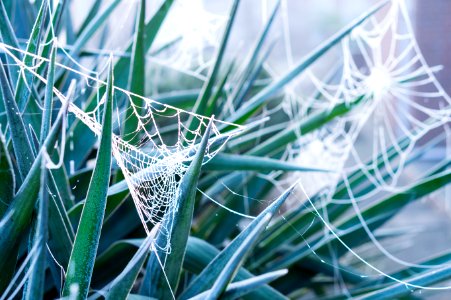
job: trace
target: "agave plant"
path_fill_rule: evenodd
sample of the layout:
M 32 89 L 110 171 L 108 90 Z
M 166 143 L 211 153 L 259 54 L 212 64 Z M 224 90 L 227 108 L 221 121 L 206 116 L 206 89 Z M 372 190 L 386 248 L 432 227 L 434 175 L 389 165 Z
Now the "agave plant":
M 204 52 L 211 64 L 195 66 L 198 72 L 175 70 L 171 62 L 175 53 L 186 51 L 180 38 L 155 46 L 165 20 L 170 17 L 178 1 L 166 0 L 148 17 L 147 1 L 95 1 L 78 27 L 74 27 L 70 1 L 5 1 L 0 2 L 1 102 L 0 187 L 0 299 L 22 298 L 195 299 L 243 299 L 330 298 L 388 299 L 410 297 L 416 289 L 448 290 L 447 285 L 436 285 L 451 278 L 450 253 L 440 253 L 416 263 L 404 263 L 394 271 L 384 271 L 377 262 L 390 258 L 377 240 L 403 239 L 404 231 L 394 230 L 385 233 L 377 231 L 403 208 L 446 186 L 451 180 L 449 157 L 404 185 L 399 185 L 406 168 L 444 140 L 450 115 L 450 100 L 440 87 L 410 34 L 393 34 L 391 41 L 400 44 L 388 58 L 359 68 L 354 48 L 370 57 L 374 48 L 361 46 L 379 31 L 365 31 L 365 26 L 378 23 L 377 15 L 386 12 L 379 28 L 395 28 L 395 13 L 407 20 L 402 1 L 381 2 L 321 44 L 283 75 L 273 76 L 266 64 L 274 43 L 270 33 L 281 5 L 277 3 L 247 56 L 226 56 L 240 1 L 234 0 L 215 53 Z M 393 114 L 388 97 L 400 99 L 424 114 L 407 120 L 415 124 L 391 136 L 392 125 L 378 127 L 390 137 L 389 142 L 378 138 L 371 155 L 363 159 L 354 146 L 369 117 L 384 109 Z M 114 20 L 112 16 L 125 3 L 135 17 L 133 33 L 122 37 L 128 44 L 113 53 L 105 41 Z M 286 110 L 288 86 L 300 78 L 309 81 L 313 94 Z M 383 259 L 372 259 L 357 250 L 377 245 Z M 342 63 L 333 69 L 327 57 L 335 49 L 340 49 Z M 307 159 L 318 150 L 324 160 L 329 154 L 336 159 L 323 164 Z M 426 106 L 415 98 L 429 98 L 441 104 L 440 109 Z M 328 76 L 314 72 L 316 63 L 332 70 Z M 351 159 L 363 161 L 348 165 Z M 426 92 L 421 89 L 432 84 Z

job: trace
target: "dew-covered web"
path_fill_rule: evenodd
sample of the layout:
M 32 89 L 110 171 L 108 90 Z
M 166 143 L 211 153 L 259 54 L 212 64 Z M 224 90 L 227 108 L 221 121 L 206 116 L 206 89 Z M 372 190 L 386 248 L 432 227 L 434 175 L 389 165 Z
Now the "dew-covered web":
M 241 131 L 244 127 L 217 120 L 213 117 L 206 117 L 185 111 L 130 92 L 114 85 L 114 99 L 117 104 L 120 99 L 127 98 L 122 102 L 131 104 L 128 110 L 133 110 L 133 114 L 127 114 L 125 109 L 115 108 L 113 143 L 113 155 L 124 176 L 141 220 L 148 235 L 155 224 L 161 223 L 165 215 L 175 215 L 178 209 L 176 199 L 180 181 L 197 151 L 200 141 L 206 130 L 207 126 L 211 123 L 210 137 L 204 159 L 204 163 L 213 157 L 227 141 L 231 137 Z M 99 95 L 99 100 L 92 110 L 84 111 L 73 103 L 69 103 L 69 111 L 97 135 L 101 134 L 101 113 L 106 97 L 99 94 L 101 89 L 106 86 L 106 82 L 98 79 L 102 73 L 97 76 L 57 64 L 56 72 L 62 69 L 73 72 L 80 79 L 77 89 L 90 89 Z M 26 53 L 22 50 L 0 43 L 0 48 L 8 55 L 12 57 L 23 72 L 30 72 L 45 84 L 47 80 L 36 73 L 37 66 L 48 60 L 38 56 L 34 56 L 37 65 L 30 67 L 25 66 L 10 50 Z M 132 117 L 137 119 L 134 130 L 126 134 L 123 133 L 122 122 Z M 232 130 L 224 134 L 220 133 L 218 129 L 220 125 L 232 126 Z M 63 93 L 54 88 L 54 92 L 62 102 L 67 100 Z M 161 226 L 160 231 L 168 236 L 171 229 Z M 166 251 L 170 251 L 170 244 L 165 245 L 156 245 Z M 195 125 L 188 126 L 189 119 Z
M 444 129 L 449 121 L 451 100 L 434 76 L 439 67 L 429 67 L 424 59 L 416 42 L 405 5 L 402 1 L 392 1 L 388 7 L 353 30 L 350 36 L 342 41 L 338 53 L 339 61 L 329 74 L 310 68 L 302 78 L 303 84 L 314 86 L 313 96 L 303 98 L 295 97 L 289 88 L 283 107 L 287 115 L 295 122 L 315 111 L 324 110 L 332 110 L 342 103 L 355 107 L 348 113 L 337 118 L 313 133 L 301 136 L 286 155 L 287 159 L 293 159 L 302 164 L 314 163 L 317 167 L 331 168 L 335 171 L 348 173 L 363 168 L 368 170 L 367 179 L 372 181 L 377 188 L 389 189 L 401 186 L 399 179 L 410 154 L 417 144 L 422 144 Z M 394 162 L 384 156 L 382 167 L 375 165 L 378 161 L 376 156 L 392 146 L 399 158 Z M 332 177 L 336 181 L 341 176 L 317 174 L 323 178 Z M 308 186 L 316 185 L 317 179 L 308 175 L 310 179 Z M 315 187 L 316 190 L 333 183 L 321 180 L 321 186 Z M 373 161 L 373 165 L 364 165 L 369 160 Z M 359 140 L 365 139 L 363 146 Z
M 440 268 L 444 265 L 421 265 L 408 262 L 393 255 L 380 243 L 362 215 L 358 202 L 366 203 L 387 192 L 397 192 L 409 185 L 412 181 L 403 181 L 405 167 L 418 157 L 416 153 L 417 148 L 435 146 L 444 140 L 445 132 L 450 120 L 451 110 L 451 100 L 433 74 L 440 68 L 432 68 L 428 66 L 417 44 L 404 1 L 391 1 L 389 6 L 354 29 L 350 36 L 341 41 L 339 55 L 341 60 L 328 76 L 316 74 L 314 68 L 307 71 L 306 76 L 316 88 L 314 100 L 307 100 L 308 108 L 300 107 L 298 115 L 302 117 L 306 111 L 325 110 L 331 111 L 342 103 L 354 108 L 349 112 L 337 118 L 316 132 L 300 137 L 298 141 L 299 147 L 293 155 L 296 161 L 303 163 L 316 161 L 320 166 L 334 168 L 336 174 L 306 176 L 303 181 L 307 195 L 313 195 L 326 187 L 328 191 L 322 200 L 311 204 L 325 225 L 325 234 L 335 235 L 341 231 L 329 222 L 327 209 L 320 210 L 315 207 L 326 207 L 327 203 L 350 204 L 372 243 L 385 257 L 403 266 L 426 268 Z M 365 175 L 364 180 L 371 182 L 372 188 L 368 190 L 355 190 L 351 187 L 349 175 L 361 170 Z M 383 275 L 388 276 L 375 266 L 369 267 Z M 358 256 L 359 260 L 367 264 L 366 260 Z M 336 186 L 340 180 L 342 186 Z M 290 111 L 293 116 L 297 112 Z M 342 190 L 337 194 L 337 188 Z
M 382 17 L 373 17 L 357 28 L 341 43 L 343 59 L 342 76 L 337 84 L 320 81 L 311 71 L 309 75 L 322 96 L 333 106 L 342 103 L 352 105 L 362 97 L 356 109 L 339 120 L 342 124 L 332 131 L 339 131 L 351 145 L 337 148 L 347 148 L 350 157 L 347 163 L 347 170 L 368 168 L 368 180 L 373 181 L 375 186 L 385 188 L 397 186 L 406 161 L 415 145 L 422 137 L 449 122 L 451 100 L 434 76 L 434 69 L 427 65 L 417 45 L 403 1 L 393 1 L 390 7 Z M 388 157 L 384 158 L 383 167 L 372 165 L 367 166 L 363 163 L 370 159 L 377 163 L 376 156 L 388 148 L 393 146 L 399 157 L 395 165 L 389 161 Z M 364 148 L 355 146 L 357 138 L 368 132 L 371 139 L 367 140 Z M 381 174 L 381 169 L 387 174 Z
M 385 257 L 401 266 L 440 269 L 447 265 L 417 264 L 403 260 L 389 252 L 378 240 L 378 234 L 372 231 L 361 211 L 360 205 L 369 205 L 389 194 L 402 191 L 415 181 L 410 168 L 425 152 L 445 146 L 447 152 L 437 156 L 449 158 L 449 149 L 445 140 L 449 138 L 449 125 L 451 113 L 451 100 L 435 77 L 441 67 L 430 67 L 426 62 L 416 41 L 404 1 L 396 0 L 390 2 L 374 16 L 364 22 L 303 74 L 284 89 L 284 99 L 279 108 L 289 121 L 287 127 L 309 117 L 316 112 L 331 112 L 341 105 L 347 112 L 338 116 L 316 130 L 307 134 L 298 131 L 298 140 L 289 146 L 279 159 L 330 170 L 330 173 L 299 173 L 294 175 L 277 172 L 259 175 L 275 185 L 279 192 L 296 179 L 300 179 L 301 190 L 299 196 L 304 198 L 305 211 L 310 211 L 315 220 L 301 229 L 292 227 L 304 241 L 304 251 L 313 253 L 329 239 L 338 241 L 357 259 L 378 275 L 384 276 L 412 288 L 449 289 L 449 286 L 434 287 L 418 286 L 399 280 L 371 262 L 340 238 L 347 232 L 340 229 L 336 219 L 329 219 L 330 214 L 328 210 L 329 204 L 342 204 L 350 207 L 368 236 L 372 246 Z M 291 47 L 286 0 L 281 2 L 283 22 L 281 27 L 285 48 Z M 353 176 L 357 172 L 362 172 L 365 177 L 361 181 L 370 183 L 371 187 L 362 189 L 351 187 Z M 316 221 L 324 224 L 321 238 L 304 235 Z M 288 64 L 293 66 L 292 52 L 289 48 L 286 52 Z M 265 70 L 277 79 L 277 72 L 267 65 Z M 300 205 L 297 200 L 288 209 L 295 209 Z M 340 269 L 337 261 L 333 261 L 333 267 Z M 264 110 L 262 115 L 271 114 Z

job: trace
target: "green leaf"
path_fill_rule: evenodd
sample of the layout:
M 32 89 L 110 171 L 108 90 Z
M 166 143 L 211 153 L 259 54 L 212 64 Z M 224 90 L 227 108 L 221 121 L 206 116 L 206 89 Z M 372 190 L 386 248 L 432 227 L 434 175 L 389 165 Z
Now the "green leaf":
M 287 274 L 288 270 L 284 269 L 259 275 L 252 278 L 229 284 L 224 292 L 221 297 L 221 299 L 237 299 L 246 295 L 258 288 L 278 278 Z M 191 300 L 198 299 L 196 300 L 206 299 L 209 294 L 212 290 L 209 290 L 189 299 Z
M 42 48 L 41 57 L 46 58 L 51 58 L 50 52 L 54 47 L 56 43 L 56 37 L 58 34 L 60 28 L 61 20 L 64 11 L 64 7 L 68 7 L 67 6 L 68 1 L 64 0 L 65 1 L 58 1 L 52 11 L 53 18 L 51 19 L 52 27 L 48 27 L 46 36 L 45 41 L 41 48 Z M 46 64 L 41 64 L 38 68 L 38 74 L 43 75 L 46 68 Z M 44 84 L 43 82 L 39 82 L 39 84 Z M 52 39 L 54 41 L 52 44 Z
M 104 222 L 108 221 L 109 217 L 120 207 L 127 198 L 129 196 L 129 192 L 127 183 L 123 180 L 113 185 L 108 188 L 107 198 L 107 202 L 105 210 L 105 217 Z M 86 200 L 81 200 L 68 211 L 69 216 L 73 220 L 79 220 L 83 208 Z
M 130 294 L 127 299 L 128 300 L 158 300 L 158 299 L 150 297 L 148 297 L 136 294 Z
M 135 37 L 133 43 L 132 60 L 129 75 L 128 90 L 133 93 L 142 96 L 145 94 L 145 82 L 146 50 L 144 47 L 145 26 L 146 0 L 141 0 L 136 23 Z M 139 123 L 139 116 L 141 116 L 141 111 L 145 106 L 144 100 L 138 97 L 131 96 L 128 100 L 128 104 L 125 111 L 125 116 L 122 135 L 125 137 L 131 135 L 132 139 L 129 142 L 133 144 L 140 140 L 140 134 L 135 132 L 137 130 Z
M 333 36 L 322 43 L 291 70 L 276 81 L 266 87 L 237 110 L 228 120 L 230 123 L 242 123 L 247 117 L 250 114 L 263 104 L 265 101 L 278 92 L 287 84 L 295 78 L 329 50 L 338 43 L 345 37 L 351 33 L 353 29 L 361 24 L 385 5 L 389 1 L 384 1 L 382 4 L 378 5 L 370 10 L 362 16 L 341 30 Z
M 54 183 L 54 188 L 51 193 L 58 193 L 59 197 L 61 198 L 62 206 L 67 210 L 74 205 L 74 197 L 71 190 L 68 177 L 67 172 L 64 165 L 59 168 L 50 170 L 51 176 Z M 52 156 L 52 160 L 58 161 L 62 158 L 59 152 L 55 151 Z
M 355 288 L 348 291 L 352 296 L 355 296 L 367 294 L 376 290 L 380 290 L 387 287 L 393 286 L 395 283 L 392 278 L 395 278 L 400 280 L 404 280 L 415 277 L 420 276 L 423 274 L 427 273 L 424 267 L 420 267 L 412 266 L 395 272 L 383 277 L 378 279 L 368 280 L 362 283 Z M 436 270 L 445 265 L 451 260 L 451 252 L 447 252 L 420 262 L 415 263 L 418 265 L 425 266 L 430 266 Z M 348 299 L 348 296 L 342 295 L 337 295 L 329 298 L 331 300 Z
M 20 48 L 15 34 L 12 26 L 9 19 L 4 5 L 4 1 L 0 1 L 0 36 L 3 42 L 4 43 L 18 49 Z M 18 66 L 15 66 L 15 61 L 11 57 L 7 56 L 6 59 L 8 63 L 9 67 L 8 66 L 9 74 L 11 79 L 11 83 L 15 86 L 18 80 L 19 69 Z M 20 52 L 13 50 L 14 55 L 20 59 L 22 56 Z
M 44 0 L 41 5 L 30 36 L 27 43 L 26 53 L 23 58 L 23 62 L 26 67 L 33 67 L 35 59 L 34 55 L 38 55 L 39 47 L 40 43 L 41 33 L 45 19 L 47 11 L 47 5 L 48 0 Z M 28 104 L 30 95 L 30 88 L 28 85 L 29 83 L 33 82 L 34 75 L 30 72 L 26 72 L 18 78 L 17 84 L 15 90 L 15 99 L 20 112 L 24 112 L 24 111 Z M 30 104 L 30 109 L 32 113 L 39 113 L 36 117 L 40 117 L 40 110 L 36 103 L 32 100 Z M 40 128 L 36 128 L 36 124 L 33 124 L 33 128 L 38 129 Z M 31 88 L 33 91 L 33 86 Z
M 286 191 L 276 200 L 254 219 L 245 230 L 244 230 L 218 255 L 211 261 L 208 265 L 192 282 L 183 293 L 180 297 L 180 299 L 187 299 L 192 297 L 211 288 L 213 285 L 216 279 L 237 250 L 252 230 L 261 222 L 262 218 L 268 214 L 272 216 L 277 212 L 283 203 L 288 197 L 295 187 L 293 186 Z
M 41 165 L 45 149 L 53 149 L 57 138 L 58 133 L 61 128 L 61 124 L 67 110 L 68 103 L 62 107 L 56 120 L 45 142 L 43 147 L 38 154 L 25 178 L 23 182 L 0 222 L 0 257 L 8 257 L 8 260 L 0 260 L 0 269 L 5 271 L 0 274 L 0 293 L 7 285 L 11 274 L 7 272 L 8 268 L 7 266 L 16 261 L 18 248 L 22 235 L 29 225 L 33 210 L 40 187 Z
M 71 293 L 71 289 L 75 289 L 79 298 L 85 298 L 88 293 L 97 250 L 100 237 L 100 233 L 103 221 L 107 194 L 111 171 L 112 153 L 112 117 L 114 92 L 113 87 L 113 64 L 110 60 L 110 67 L 105 98 L 105 105 L 103 117 L 102 132 L 100 140 L 100 145 L 96 160 L 96 164 L 88 191 L 85 205 L 83 209 L 73 248 L 69 262 L 66 275 L 66 281 L 63 290 L 63 295 L 68 297 Z
M 216 171 L 254 171 L 267 172 L 279 170 L 284 171 L 316 172 L 329 172 L 327 170 L 311 167 L 306 167 L 275 159 L 263 157 L 246 155 L 226 154 L 218 154 L 205 165 L 205 170 Z
M 3 101 L 6 111 L 9 126 L 11 133 L 12 142 L 20 176 L 23 179 L 29 172 L 33 163 L 33 159 L 34 157 L 31 144 L 19 109 L 15 101 L 7 79 L 3 64 L 0 63 L 0 81 Z
M 222 299 L 237 299 L 242 297 L 250 293 L 268 283 L 275 280 L 284 275 L 288 272 L 285 268 L 277 271 L 271 272 L 256 276 L 255 277 L 230 284 L 229 286 L 223 295 Z
M 374 300 L 395 299 L 404 296 L 410 295 L 414 291 L 420 289 L 420 287 L 428 287 L 441 282 L 447 280 L 451 278 L 451 266 L 446 266 L 441 268 L 426 272 L 408 279 L 404 279 L 402 283 L 399 282 L 392 285 L 383 289 L 378 290 L 362 296 L 356 297 L 353 299 L 368 300 Z
M 246 236 L 242 243 L 239 246 L 221 271 L 210 290 L 206 298 L 212 300 L 217 299 L 223 294 L 227 286 L 230 282 L 233 279 L 246 258 L 257 242 L 261 234 L 265 229 L 269 222 L 272 216 L 270 213 L 266 213 L 252 229 Z
M 170 244 L 171 252 L 165 259 L 164 270 L 161 269 L 160 263 L 163 259 L 165 253 L 159 249 L 155 251 L 153 251 L 149 259 L 143 285 L 141 289 L 141 294 L 158 298 L 159 299 L 168 299 L 174 296 L 172 294 L 177 288 L 180 276 L 181 268 L 184 258 L 194 210 L 195 197 L 197 190 L 197 184 L 209 138 L 212 122 L 211 120 L 198 148 L 195 156 L 182 179 L 177 193 L 176 204 L 177 210 L 172 214 L 166 214 L 162 222 L 162 228 L 168 228 L 170 240 L 167 240 L 168 233 L 161 231 L 158 234 L 156 240 L 156 248 L 163 247 Z
M 11 159 L 7 150 L 4 138 L 2 134 L 0 134 L 0 218 L 3 216 L 14 196 L 15 190 L 15 183 L 14 172 L 12 164 Z
M 231 63 L 230 63 L 224 75 L 223 75 L 221 80 L 220 80 L 215 92 L 213 93 L 207 102 L 206 105 L 207 106 L 203 113 L 206 116 L 214 115 L 216 113 L 221 114 L 222 110 L 222 106 L 219 101 L 221 97 L 224 93 L 225 91 L 225 87 L 229 77 L 231 74 L 234 68 L 234 62 L 233 62 Z M 217 108 L 219 108 L 219 111 L 217 111 Z
M 36 256 L 36 262 L 32 267 L 31 273 L 27 283 L 24 295 L 24 299 L 42 299 L 44 294 L 44 287 L 46 264 L 46 245 L 48 237 L 48 202 L 47 179 L 47 171 L 45 165 L 45 160 L 42 160 L 41 167 L 40 192 L 39 193 L 39 206 L 35 232 L 33 240 L 33 245 L 37 245 Z
M 154 240 L 154 237 L 148 237 L 141 245 L 138 250 L 122 272 L 109 286 L 108 293 L 106 296 L 106 299 L 126 299 L 132 288 L 144 262 L 144 261 L 149 253 L 150 247 Z
M 155 99 L 159 102 L 176 107 L 180 109 L 191 109 L 194 105 L 199 95 L 200 91 L 201 90 L 196 89 L 190 90 L 172 91 L 167 93 L 155 95 Z
M 136 251 L 144 241 L 144 239 L 121 239 L 116 236 L 114 242 L 110 243 L 104 251 L 98 251 L 98 255 L 96 258 L 91 286 L 93 288 L 103 288 L 112 282 L 125 269 L 127 265 L 136 253 Z M 133 202 L 131 207 L 135 209 Z M 115 262 L 112 266 L 111 261 Z M 105 224 L 103 230 L 105 233 Z M 102 234 L 102 240 L 104 237 L 102 232 Z M 140 220 L 138 224 L 141 225 Z M 105 270 L 109 270 L 106 273 Z
M 47 75 L 47 82 L 45 90 L 45 94 L 44 101 L 42 118 L 40 136 L 40 144 L 42 145 L 44 141 L 48 134 L 49 130 L 51 126 L 52 110 L 53 106 L 53 99 L 54 77 L 55 70 L 56 48 L 56 43 L 52 48 L 50 55 L 50 62 Z
M 184 261 L 184 268 L 188 271 L 197 274 L 201 273 L 204 268 L 221 252 L 210 244 L 203 240 L 193 237 L 189 237 L 187 250 L 186 253 L 186 258 Z M 247 300 L 256 299 L 264 299 L 268 300 L 277 299 L 286 299 L 285 297 L 273 288 L 268 285 L 263 285 L 242 298 Z M 244 268 L 240 268 L 236 276 L 236 280 L 242 280 L 254 278 L 256 277 Z

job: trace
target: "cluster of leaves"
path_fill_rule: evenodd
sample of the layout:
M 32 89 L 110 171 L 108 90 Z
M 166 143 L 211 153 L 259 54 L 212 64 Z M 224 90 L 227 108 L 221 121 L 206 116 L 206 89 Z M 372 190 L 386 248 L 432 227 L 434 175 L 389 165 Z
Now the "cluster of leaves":
M 21 294 L 27 299 L 52 298 L 74 296 L 78 298 L 141 299 L 191 299 L 272 299 L 299 298 L 311 291 L 324 298 L 333 282 L 335 270 L 339 267 L 350 294 L 333 295 L 338 299 L 351 295 L 365 299 L 390 299 L 411 294 L 404 284 L 388 280 L 372 281 L 350 267 L 339 265 L 331 260 L 342 257 L 349 251 L 341 242 L 351 247 L 358 247 L 370 241 L 358 216 L 352 213 L 352 205 L 330 203 L 318 210 L 338 229 L 339 235 L 323 238 L 324 222 L 303 205 L 276 217 L 281 206 L 291 193 L 291 187 L 263 211 L 256 201 L 248 201 L 234 193 L 224 196 L 225 206 L 241 212 L 245 204 L 259 215 L 240 230 L 241 217 L 213 204 L 204 202 L 196 187 L 219 199 L 225 194 L 225 186 L 247 187 L 249 199 L 268 199 L 272 186 L 256 174 L 277 170 L 307 172 L 311 170 L 279 160 L 280 153 L 301 135 L 314 131 L 358 106 L 359 98 L 352 104 L 339 104 L 332 109 L 317 111 L 287 129 L 284 123 L 268 126 L 257 132 L 247 132 L 203 167 L 202 162 L 209 134 L 207 130 L 195 156 L 180 184 L 177 201 L 178 213 L 173 220 L 163 220 L 172 223 L 171 252 L 168 256 L 151 246 L 153 239 L 165 239 L 155 230 L 155 236 L 146 238 L 126 185 L 117 171 L 112 172 L 112 146 L 113 84 L 139 94 L 145 94 L 147 56 L 162 24 L 174 1 L 166 0 L 148 21 L 145 17 L 145 0 L 140 1 L 134 34 L 123 56 L 111 61 L 106 86 L 99 89 L 105 97 L 100 143 L 97 149 L 95 134 L 77 120 L 63 127 L 68 105 L 54 101 L 53 87 L 66 92 L 69 100 L 75 95 L 86 111 L 91 111 L 97 103 L 89 93 L 78 93 L 69 80 L 74 78 L 73 74 L 55 72 L 55 62 L 59 60 L 59 52 L 52 47 L 52 39 L 62 31 L 72 45 L 68 50 L 73 57 L 95 57 L 100 54 L 87 51 L 86 46 L 120 3 L 116 0 L 103 4 L 96 0 L 78 30 L 73 29 L 68 0 L 56 2 L 50 18 L 48 0 L 34 1 L 21 0 L 0 2 L 0 33 L 2 43 L 26 50 L 26 54 L 15 52 L 25 66 L 33 67 L 33 54 L 48 58 L 49 62 L 38 67 L 35 72 L 48 80 L 45 85 L 28 73 L 19 73 L 17 63 L 5 54 L 1 56 L 0 75 L 1 84 L 0 119 L 3 134 L 0 140 L 0 291 L 2 299 Z M 205 82 L 198 90 L 181 91 L 175 84 L 169 87 L 178 93 L 158 97 L 162 101 L 205 115 L 218 115 L 230 122 L 246 125 L 265 106 L 280 100 L 278 96 L 283 88 L 378 9 L 374 9 L 326 41 L 283 76 L 262 86 L 256 82 L 263 75 L 262 66 L 267 56 L 264 45 L 279 6 L 273 12 L 237 77 L 232 83 L 229 79 L 230 71 L 221 75 L 227 45 L 240 2 L 235 0 L 212 66 Z M 400 193 L 387 195 L 361 211 L 371 231 L 381 227 L 405 206 L 450 183 L 449 161 L 445 161 Z M 407 268 L 389 276 L 417 286 L 435 284 L 451 277 L 451 268 L 446 266 L 433 272 L 418 268 Z M 360 170 L 348 175 L 351 190 L 360 193 L 370 192 L 374 187 Z M 368 163 L 382 166 L 386 160 L 396 160 L 399 153 L 392 147 Z M 236 112 L 228 116 L 222 109 L 226 88 L 231 89 Z M 421 263 L 440 264 L 450 261 L 450 252 Z M 347 186 L 339 181 L 334 198 L 346 198 Z M 52 161 L 64 160 L 60 168 L 46 169 L 48 151 Z M 136 121 L 130 115 L 123 127 L 129 132 L 136 127 Z M 60 153 L 58 145 L 73 143 L 71 154 Z M 63 137 L 77 137 L 72 140 L 58 140 L 61 132 Z M 93 158 L 96 162 L 93 167 L 86 163 Z M 69 175 L 65 170 L 70 167 L 76 172 Z M 418 155 L 428 149 L 427 145 L 420 149 Z M 321 196 L 312 196 L 312 204 Z M 59 63 L 69 64 L 63 57 Z M 307 228 L 302 237 L 298 234 Z

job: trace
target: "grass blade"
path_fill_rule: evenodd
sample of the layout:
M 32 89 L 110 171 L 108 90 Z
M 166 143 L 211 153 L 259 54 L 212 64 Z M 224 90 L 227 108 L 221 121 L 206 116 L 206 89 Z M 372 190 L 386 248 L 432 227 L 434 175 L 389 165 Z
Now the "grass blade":
M 41 5 L 30 36 L 27 44 L 26 53 L 23 58 L 23 62 L 25 66 L 29 67 L 33 67 L 34 61 L 34 56 L 29 54 L 38 54 L 40 42 L 42 28 L 44 28 L 44 23 L 47 11 L 47 5 L 48 0 L 44 0 Z M 33 82 L 34 75 L 30 72 L 23 73 L 18 79 L 15 91 L 15 99 L 18 106 L 21 112 L 25 112 L 24 111 L 28 104 L 30 95 L 30 91 L 28 85 Z M 30 109 L 32 109 L 32 113 L 37 113 L 38 111 L 40 116 L 40 110 L 33 100 Z
M 3 216 L 14 196 L 15 190 L 15 183 L 14 172 L 12 164 L 11 159 L 7 150 L 5 141 L 3 136 L 0 132 L 0 186 L 0 218 Z
M 447 266 L 437 270 L 430 271 L 423 274 L 418 275 L 403 281 L 406 283 L 397 283 L 393 285 L 380 290 L 376 291 L 370 293 L 359 297 L 355 297 L 354 299 L 364 300 L 376 300 L 393 299 L 409 295 L 414 291 L 420 288 L 420 286 L 428 287 L 440 282 L 447 280 L 451 277 L 451 267 Z M 415 286 L 410 286 L 406 284 L 414 285 Z
M 65 284 L 63 290 L 63 296 L 69 296 L 74 286 L 78 293 L 78 297 L 85 298 L 88 293 L 100 236 L 100 232 L 102 225 L 106 203 L 107 192 L 110 178 L 112 157 L 112 121 L 113 99 L 113 68 L 111 60 L 110 66 L 103 118 L 102 132 L 100 140 L 100 145 L 97 156 L 96 164 L 88 191 L 86 202 L 82 212 L 81 218 L 68 266 Z
M 33 157 L 34 157 L 31 144 L 22 117 L 18 112 L 20 111 L 15 101 L 7 79 L 3 64 L 0 63 L 0 78 L 2 97 L 5 108 L 9 126 L 11 133 L 12 142 L 20 176 L 23 179 L 29 172 L 33 163 Z
M 146 0 L 141 0 L 139 8 L 138 17 L 136 24 L 135 36 L 132 53 L 132 60 L 129 75 L 128 90 L 136 94 L 144 96 L 145 92 L 145 75 L 146 57 L 145 59 L 146 52 L 144 46 L 145 22 Z M 139 117 L 142 112 L 138 110 L 145 108 L 145 102 L 141 98 L 130 96 L 128 100 L 123 127 L 123 136 L 126 137 L 129 135 L 133 136 L 129 143 L 134 143 L 140 140 L 140 135 L 135 132 L 137 130 L 139 123 Z
M 0 270 L 6 270 L 8 266 L 17 259 L 18 246 L 21 240 L 21 236 L 26 229 L 30 222 L 35 202 L 39 191 L 41 171 L 41 160 L 43 159 L 44 151 L 42 148 L 33 163 L 23 182 L 0 222 L 0 257 L 8 257 L 8 260 L 0 260 Z M 44 148 L 47 149 L 53 149 L 56 142 L 58 132 L 61 128 L 61 124 L 67 110 L 68 102 L 61 110 L 44 144 Z M 7 271 L 0 273 L 0 294 L 7 285 L 10 275 Z
M 249 88 L 249 85 L 254 81 L 256 76 L 252 76 L 254 72 L 258 72 L 260 68 L 257 62 L 260 53 L 263 45 L 268 35 L 270 29 L 274 21 L 278 11 L 280 7 L 280 0 L 278 0 L 274 6 L 272 12 L 251 53 L 248 60 L 244 64 L 245 68 L 241 77 L 237 83 L 231 96 L 236 106 L 240 106 Z M 266 54 L 262 56 L 266 58 Z
M 266 213 L 260 220 L 246 236 L 246 237 L 242 243 L 236 250 L 222 270 L 218 277 L 215 281 L 211 289 L 206 298 L 210 300 L 217 299 L 222 295 L 225 290 L 227 286 L 234 277 L 247 256 L 257 242 L 258 238 L 265 229 L 269 222 L 272 216 L 270 213 Z
M 129 263 L 123 271 L 110 285 L 106 299 L 126 299 L 129 294 L 145 260 L 147 257 L 150 248 L 153 241 L 154 237 L 148 237 L 141 245 L 138 250 Z
M 41 124 L 40 139 L 40 144 L 42 145 L 49 131 L 51 124 L 53 101 L 54 76 L 55 70 L 56 48 L 56 45 L 53 46 L 50 55 L 50 64 L 48 70 L 47 78 L 47 82 L 45 90 L 44 102 L 42 120 Z
M 99 1 L 94 1 L 94 2 L 88 11 L 88 14 L 85 19 L 84 19 L 82 24 L 81 24 L 79 29 L 77 35 L 78 36 L 85 31 L 86 27 L 89 25 L 99 12 L 102 4 L 103 0 L 97 0 Z
M 224 55 L 231 31 L 232 26 L 234 22 L 236 14 L 238 8 L 239 0 L 234 0 L 232 7 L 230 11 L 228 21 L 221 40 L 220 46 L 216 54 L 215 61 L 213 67 L 212 67 L 208 76 L 208 79 L 205 83 L 193 109 L 193 112 L 203 115 L 205 110 L 207 106 L 207 102 L 211 97 L 214 85 L 218 76 Z M 195 121 L 197 119 L 192 119 L 190 123 Z M 192 126 L 187 127 L 192 129 Z
M 252 278 L 236 282 L 231 283 L 226 289 L 221 298 L 230 300 L 234 299 L 238 299 L 250 293 L 268 283 L 277 279 L 278 278 L 287 274 L 288 270 L 284 269 L 259 275 Z M 197 299 L 199 300 L 204 299 L 208 294 L 211 291 L 209 290 L 189 299 L 192 300 Z
M 205 165 L 205 169 L 213 171 L 253 171 L 268 172 L 277 170 L 288 171 L 313 172 L 328 172 L 327 170 L 311 167 L 306 167 L 291 163 L 270 158 L 246 155 L 224 154 L 218 154 Z
M 48 237 L 48 202 L 47 179 L 47 172 L 44 159 L 41 168 L 40 190 L 39 195 L 39 206 L 33 245 L 37 245 L 36 255 L 37 257 L 30 276 L 27 283 L 24 295 L 24 299 L 42 299 L 44 294 L 44 287 L 46 263 L 46 245 Z
M 5 44 L 10 45 L 18 50 L 20 48 L 15 34 L 12 26 L 9 19 L 4 5 L 4 1 L 0 1 L 0 36 L 2 40 Z M 14 60 L 8 56 L 6 57 L 9 66 L 8 69 L 11 80 L 12 85 L 15 86 L 18 80 L 19 68 L 15 64 Z M 14 55 L 19 58 L 22 57 L 21 53 L 15 50 L 13 51 Z
M 231 31 L 232 26 L 234 22 L 239 3 L 239 0 L 234 0 L 230 11 L 228 20 L 222 38 L 221 42 L 216 54 L 214 64 L 212 68 L 210 69 L 207 81 L 206 80 L 204 84 L 197 100 L 193 108 L 193 112 L 201 115 L 205 115 L 208 107 L 208 101 L 212 95 L 214 85 L 218 77 L 224 55 Z M 199 120 L 192 115 L 188 121 L 187 129 L 188 129 L 188 138 L 192 137 L 192 133 L 189 131 L 197 128 L 199 124 Z

